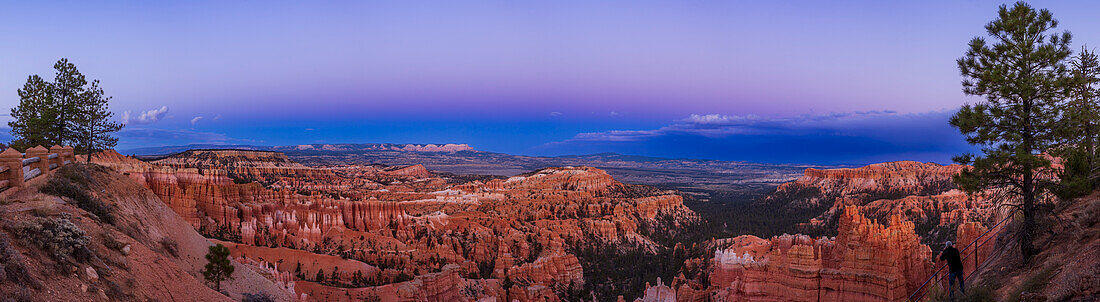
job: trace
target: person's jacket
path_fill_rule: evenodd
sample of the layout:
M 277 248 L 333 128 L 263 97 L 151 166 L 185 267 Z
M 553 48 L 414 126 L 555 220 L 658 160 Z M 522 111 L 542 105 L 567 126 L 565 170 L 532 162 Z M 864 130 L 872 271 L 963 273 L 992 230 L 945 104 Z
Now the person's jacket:
M 956 248 L 952 246 L 953 247 L 947 247 L 941 254 L 939 258 L 941 260 L 946 260 L 948 264 L 949 272 L 959 272 L 963 270 L 963 265 L 961 261 L 959 252 Z

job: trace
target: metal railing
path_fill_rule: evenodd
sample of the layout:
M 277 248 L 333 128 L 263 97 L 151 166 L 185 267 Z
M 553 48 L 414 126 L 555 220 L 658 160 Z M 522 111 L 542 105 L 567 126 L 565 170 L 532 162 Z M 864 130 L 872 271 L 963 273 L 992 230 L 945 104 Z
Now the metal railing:
M 1010 211 L 1006 217 L 995 224 L 988 230 L 980 235 L 972 241 L 960 251 L 961 258 L 960 261 L 965 262 L 972 254 L 974 257 L 974 269 L 964 277 L 964 281 L 969 280 L 981 268 L 985 266 L 994 257 L 988 257 L 980 263 L 978 257 L 978 249 L 993 239 L 995 239 L 993 235 L 997 234 L 1004 225 L 1005 222 L 1014 217 L 1015 211 Z M 944 263 L 923 283 L 907 298 L 907 301 L 918 301 L 924 298 L 930 288 L 926 288 L 933 280 L 943 281 L 947 278 L 947 274 L 939 275 L 949 264 Z

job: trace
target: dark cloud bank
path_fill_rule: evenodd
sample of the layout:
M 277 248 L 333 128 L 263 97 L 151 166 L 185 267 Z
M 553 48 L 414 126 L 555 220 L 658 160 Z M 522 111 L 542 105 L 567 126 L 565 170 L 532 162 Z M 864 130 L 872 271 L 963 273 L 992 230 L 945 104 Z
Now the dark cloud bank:
M 867 111 L 860 112 L 805 115 L 792 117 L 730 116 L 717 114 L 693 115 L 657 129 L 643 130 L 620 130 L 579 134 L 571 139 L 539 146 L 539 151 L 553 153 L 578 153 L 610 152 L 664 157 L 717 159 L 785 163 L 842 163 L 861 164 L 887 161 L 912 160 L 948 163 L 953 155 L 972 150 L 957 131 L 947 123 L 953 111 L 939 111 L 923 113 L 903 114 L 891 111 Z

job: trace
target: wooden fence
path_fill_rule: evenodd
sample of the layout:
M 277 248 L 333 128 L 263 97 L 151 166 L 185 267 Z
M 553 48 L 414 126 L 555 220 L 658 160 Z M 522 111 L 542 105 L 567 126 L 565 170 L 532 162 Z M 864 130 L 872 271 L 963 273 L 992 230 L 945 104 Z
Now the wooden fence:
M 13 148 L 9 148 L 0 154 L 0 191 L 5 191 L 11 188 L 23 187 L 30 180 L 40 176 L 47 175 L 52 171 L 64 165 L 73 164 L 76 160 L 73 147 L 69 146 L 54 146 L 48 149 L 42 146 L 38 146 L 27 149 L 26 153 L 21 153 Z

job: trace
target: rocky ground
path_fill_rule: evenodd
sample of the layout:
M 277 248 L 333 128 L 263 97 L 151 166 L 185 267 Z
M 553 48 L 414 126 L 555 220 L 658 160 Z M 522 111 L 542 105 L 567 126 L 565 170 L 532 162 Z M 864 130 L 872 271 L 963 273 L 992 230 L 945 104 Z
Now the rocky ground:
M 1053 215 L 1048 219 L 1041 220 L 1042 230 L 1035 239 L 1036 246 L 1042 251 L 1030 261 L 1024 262 L 1020 255 L 1015 225 L 1011 224 L 993 241 L 991 261 L 978 269 L 967 292 L 962 298 L 973 301 L 1100 301 L 1100 191 L 1095 191 L 1090 195 L 1070 201 L 1061 202 L 1047 209 Z M 941 290 L 931 294 L 931 299 L 947 300 Z
M 259 295 L 278 300 L 294 300 L 294 292 L 283 284 L 274 282 L 265 270 L 254 270 L 239 262 L 233 262 L 238 268 L 234 279 L 222 284 L 222 294 L 204 284 L 200 271 L 207 260 L 203 258 L 211 243 L 176 215 L 151 191 L 117 172 L 102 166 L 79 164 L 56 169 L 49 177 L 38 177 L 26 188 L 5 190 L 0 208 L 0 278 L 6 278 L 0 285 L 5 301 L 105 301 L 150 300 L 167 301 L 190 300 L 215 301 L 241 300 L 245 295 Z

